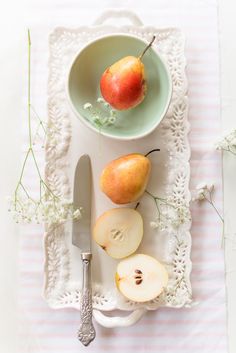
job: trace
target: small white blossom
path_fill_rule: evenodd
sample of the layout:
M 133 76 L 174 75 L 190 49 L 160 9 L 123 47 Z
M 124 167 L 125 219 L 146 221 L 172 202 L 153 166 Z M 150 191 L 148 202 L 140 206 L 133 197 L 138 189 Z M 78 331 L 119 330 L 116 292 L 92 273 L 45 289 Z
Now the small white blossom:
M 81 210 L 80 209 L 76 209 L 73 213 L 73 218 L 75 219 L 79 219 L 81 216 Z
M 83 108 L 89 111 L 90 115 L 88 119 L 92 121 L 99 129 L 104 126 L 113 125 L 116 121 L 116 114 L 115 110 L 111 107 L 109 103 L 106 102 L 103 98 L 99 97 L 96 101 L 102 105 L 103 110 L 99 110 L 94 108 L 92 104 L 88 102 L 84 104 Z M 103 108 L 105 107 L 106 109 Z
M 233 129 L 230 133 L 221 138 L 215 145 L 216 149 L 218 150 L 222 150 L 230 152 L 233 154 L 236 154 L 236 129 Z
M 85 110 L 90 110 L 88 109 L 92 108 L 92 104 L 88 102 L 89 103 L 85 103 L 83 107 Z
M 158 228 L 158 222 L 152 221 L 150 222 L 150 226 L 153 230 L 154 229 Z
M 64 145 L 60 143 L 60 134 L 62 127 L 58 122 L 50 121 L 49 123 L 45 123 L 39 116 L 32 106 L 30 99 L 30 86 L 29 84 L 28 107 L 28 113 L 27 117 L 29 130 L 29 140 L 28 147 L 17 184 L 13 196 L 10 200 L 9 211 L 13 214 L 13 218 L 17 223 L 21 222 L 28 223 L 35 222 L 37 223 L 44 222 L 48 224 L 57 224 L 70 219 L 81 218 L 80 210 L 74 209 L 73 205 L 70 201 L 63 199 L 61 195 L 55 195 L 54 193 L 42 178 L 40 169 L 37 161 L 37 157 L 35 153 L 34 147 L 38 141 L 45 143 L 45 137 L 47 136 L 54 149 L 59 144 L 62 149 Z M 24 172 L 29 158 L 32 158 L 34 162 L 35 171 L 37 171 L 39 186 L 38 198 L 33 197 L 28 189 L 24 184 Z M 30 52 L 31 48 L 30 33 L 28 30 L 28 62 L 30 67 Z M 38 124 L 35 129 L 32 123 L 32 112 L 37 120 Z M 92 105 L 89 103 L 85 103 L 84 109 L 91 109 Z M 28 77 L 30 83 L 30 69 Z M 41 134 L 43 131 L 43 141 Z
M 100 103 L 104 103 L 105 101 L 103 98 L 99 97 L 98 99 L 97 97 L 97 102 Z
M 158 212 L 158 218 L 150 222 L 150 228 L 157 229 L 161 231 L 167 230 L 168 228 L 172 228 L 176 229 L 187 222 L 191 220 L 191 216 L 190 214 L 189 207 L 183 202 L 176 202 L 173 197 L 169 197 L 166 199 L 155 197 L 151 195 L 155 199 L 155 203 L 158 204 L 157 210 Z
M 231 144 L 235 149 L 236 145 L 236 136 L 234 136 L 231 141 Z
M 162 231 L 166 230 L 168 228 L 166 223 L 162 220 L 160 218 L 158 219 L 154 220 L 156 221 L 151 221 L 150 223 L 150 227 L 153 229 L 158 229 L 156 230 Z
M 201 201 L 207 198 L 213 192 L 214 188 L 214 184 L 208 184 L 204 182 L 205 183 L 201 183 L 196 186 L 196 191 L 195 189 L 194 196 L 192 197 L 192 201 Z
M 214 189 L 214 184 L 213 184 L 202 183 L 197 186 L 193 196 L 192 199 L 192 201 L 207 201 L 213 208 L 221 220 L 223 223 L 224 221 L 224 220 L 222 216 L 216 207 L 213 201 L 212 196 Z
M 18 223 L 30 223 L 34 222 L 39 223 L 56 224 L 60 224 L 65 222 L 68 220 L 78 219 L 81 218 L 81 210 L 77 209 L 75 210 L 72 203 L 67 200 L 61 199 L 55 197 L 50 194 L 45 195 L 39 200 L 34 200 L 30 198 L 27 198 L 19 193 L 17 198 L 12 198 L 9 211 L 12 212 L 14 220 Z
M 99 124 L 100 122 L 100 117 L 98 115 L 94 115 L 93 117 L 92 115 L 92 119 L 94 123 Z
M 219 150 L 226 150 L 228 147 L 228 142 L 224 139 L 220 141 L 215 144 L 216 149 Z
M 209 184 L 208 187 L 209 192 L 212 192 L 214 189 L 214 184 Z
M 207 187 L 207 183 L 203 182 L 200 183 L 196 186 L 196 190 L 206 189 Z
M 109 124 L 114 124 L 116 120 L 116 117 L 112 116 L 111 115 L 108 119 Z
M 100 122 L 102 125 L 106 125 L 108 123 L 109 119 L 108 117 L 100 117 Z

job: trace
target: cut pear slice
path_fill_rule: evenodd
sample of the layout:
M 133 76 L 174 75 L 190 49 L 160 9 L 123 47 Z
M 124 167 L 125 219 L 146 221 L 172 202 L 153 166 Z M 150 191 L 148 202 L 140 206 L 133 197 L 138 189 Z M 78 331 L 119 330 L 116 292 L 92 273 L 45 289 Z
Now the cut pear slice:
M 94 227 L 93 231 L 93 235 L 94 239 L 107 253 L 110 256 L 117 259 L 126 257 L 130 255 L 136 251 L 142 239 L 143 235 L 143 221 L 141 216 L 139 212 L 133 209 L 127 208 L 114 208 L 103 213 L 97 220 Z
M 143 302 L 151 300 L 155 298 L 161 294 L 168 281 L 168 274 L 164 266 L 154 258 L 150 256 L 142 254 L 136 254 L 121 261 L 118 265 L 116 274 L 115 279 L 117 286 L 121 293 L 127 298 L 133 301 L 138 302 Z

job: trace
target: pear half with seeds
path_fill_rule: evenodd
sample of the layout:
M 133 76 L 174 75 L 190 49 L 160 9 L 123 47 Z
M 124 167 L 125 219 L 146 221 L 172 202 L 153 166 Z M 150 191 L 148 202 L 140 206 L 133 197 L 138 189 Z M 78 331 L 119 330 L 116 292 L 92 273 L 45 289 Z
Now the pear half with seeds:
M 158 261 L 154 258 L 148 255 L 142 254 L 136 254 L 122 260 L 119 264 L 118 263 L 115 279 L 117 287 L 124 296 L 129 299 L 136 302 L 145 302 L 153 299 L 160 295 L 167 284 L 168 280 L 168 274 L 164 266 Z
M 143 235 L 143 220 L 139 212 L 133 209 L 129 208 L 115 208 L 105 212 L 97 219 L 93 229 L 93 237 L 97 244 L 101 246 L 106 252 L 110 257 L 119 259 L 126 257 L 130 255 L 136 251 L 142 239 Z

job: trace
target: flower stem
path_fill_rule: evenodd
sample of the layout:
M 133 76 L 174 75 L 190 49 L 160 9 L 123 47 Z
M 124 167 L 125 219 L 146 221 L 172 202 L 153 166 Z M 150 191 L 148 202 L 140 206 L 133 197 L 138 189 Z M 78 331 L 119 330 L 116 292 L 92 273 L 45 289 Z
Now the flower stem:
M 31 148 L 32 146 L 32 141 L 31 124 L 31 87 L 31 43 L 30 32 L 28 28 L 28 120 L 29 138 L 29 143 Z
M 40 117 L 32 105 L 33 104 L 30 104 L 31 112 L 32 110 L 34 114 L 39 121 L 39 123 L 42 127 L 45 134 L 47 134 L 47 129 L 46 131 L 47 126 L 47 123 L 40 118 Z M 46 128 L 45 126 L 46 124 Z
M 35 165 L 37 171 L 40 179 L 42 179 L 40 171 L 37 163 L 33 149 L 31 147 L 31 152 Z
M 236 152 L 234 151 L 229 147 L 229 149 L 227 151 L 234 155 L 236 155 Z
M 78 217 L 78 210 L 74 210 L 73 204 L 64 199 L 60 200 L 61 194 L 58 197 L 50 188 L 47 183 L 43 178 L 37 161 L 37 156 L 34 147 L 34 141 L 37 136 L 39 136 L 39 130 L 42 129 L 46 136 L 49 131 L 50 134 L 50 126 L 42 120 L 40 118 L 34 109 L 31 104 L 31 43 L 30 32 L 28 29 L 28 89 L 27 98 L 28 142 L 27 150 L 26 150 L 20 174 L 12 200 L 12 210 L 14 213 L 14 218 L 17 223 L 20 221 L 29 223 L 36 220 L 38 224 L 41 219 L 45 223 L 46 223 L 51 225 L 57 223 L 58 225 L 68 219 L 74 219 L 76 213 Z M 35 198 L 31 196 L 30 192 L 23 182 L 26 166 L 28 161 L 32 156 L 34 171 L 37 170 L 36 176 L 40 183 L 39 198 Z M 35 115 L 39 122 L 35 130 L 32 124 L 32 119 Z
M 17 186 L 21 183 L 24 172 L 24 171 L 26 164 L 28 158 L 30 153 L 30 149 L 28 149 L 28 150 L 25 157 L 22 168 L 18 184 Z M 16 189 L 17 191 L 17 188 Z
M 205 198 L 208 203 L 212 206 L 219 217 L 221 219 L 222 223 L 224 223 L 224 219 L 223 218 L 216 207 L 211 199 L 210 197 L 210 199 L 206 198 Z
M 146 193 L 155 200 L 156 203 L 158 201 L 156 200 L 161 201 L 162 201 L 164 205 L 169 206 L 175 208 L 175 207 L 174 205 L 167 202 L 165 198 L 160 198 L 162 197 L 155 196 L 149 192 L 150 191 L 145 190 Z
M 150 193 L 149 191 L 145 190 L 145 191 L 154 201 L 157 209 L 158 215 L 158 220 L 160 220 L 161 213 L 158 203 L 159 198 Z M 163 200 L 165 199 L 160 199 Z

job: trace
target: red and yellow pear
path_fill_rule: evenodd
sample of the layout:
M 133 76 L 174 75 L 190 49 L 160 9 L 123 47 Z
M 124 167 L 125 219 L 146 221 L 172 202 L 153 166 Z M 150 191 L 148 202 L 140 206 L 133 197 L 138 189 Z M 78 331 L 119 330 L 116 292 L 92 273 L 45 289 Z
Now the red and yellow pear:
M 144 50 L 142 54 L 138 57 L 132 56 L 127 56 L 123 58 L 116 62 L 105 70 L 101 78 L 100 83 L 100 87 L 101 93 L 103 97 L 114 109 L 121 110 L 125 110 L 133 108 L 142 102 L 145 96 L 147 90 L 147 86 L 145 78 L 145 70 L 144 65 L 142 61 L 143 56 L 150 47 L 155 39 L 155 35 L 152 40 Z
M 118 204 L 127 204 L 136 201 L 141 197 L 145 190 L 149 179 L 151 168 L 151 163 L 149 159 L 145 156 L 139 153 L 133 153 L 121 157 L 112 161 L 104 168 L 100 177 L 100 187 L 103 192 L 110 198 L 113 203 Z

